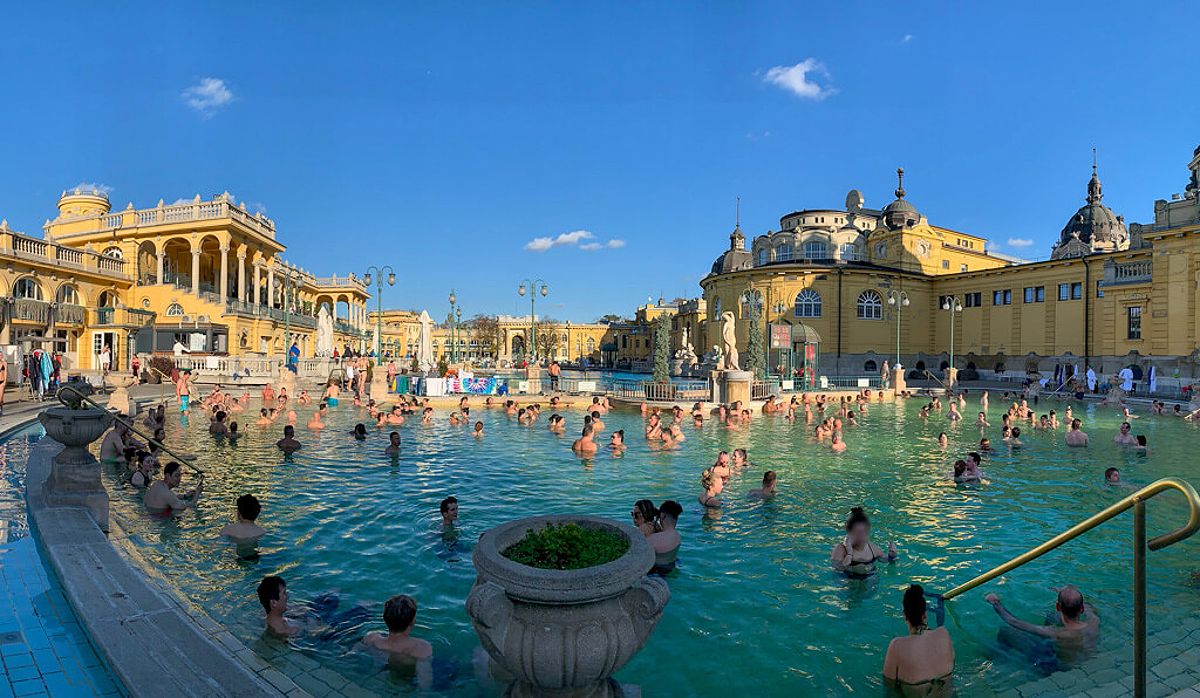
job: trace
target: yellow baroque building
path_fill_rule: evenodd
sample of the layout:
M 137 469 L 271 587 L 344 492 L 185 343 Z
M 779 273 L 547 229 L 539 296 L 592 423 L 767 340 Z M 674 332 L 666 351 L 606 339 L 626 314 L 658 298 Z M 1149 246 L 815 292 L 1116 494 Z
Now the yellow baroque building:
M 701 282 L 710 322 L 706 323 L 706 346 L 718 344 L 722 314 L 732 313 L 740 348 L 747 345 L 750 312 L 766 324 L 790 326 L 791 351 L 765 349 L 771 371 L 795 369 L 805 336 L 820 336 L 819 372 L 831 375 L 877 375 L 884 361 L 899 361 L 911 371 L 944 371 L 953 356 L 954 366 L 984 375 L 1022 375 L 1028 370 L 1094 370 L 1103 377 L 1131 365 L 1140 373 L 1153 364 L 1161 377 L 1200 378 L 1200 151 L 1197 147 L 1188 166 L 1190 176 L 1184 192 L 1154 203 L 1154 222 L 1130 225 L 1104 205 L 1101 183 L 1094 167 L 1083 206 L 1069 217 L 1047 261 L 1027 262 L 991 252 L 982 237 L 935 226 L 905 196 L 902 169 L 895 199 L 879 210 L 866 208 L 861 193 L 851 190 L 843 209 L 805 209 L 780 217 L 780 227 L 748 242 L 738 226 L 730 236 L 730 244 Z
M 0 343 L 26 351 L 37 347 L 60 352 L 67 370 L 98 371 L 100 353 L 106 345 L 111 350 L 114 369 L 128 370 L 133 354 L 171 353 L 177 342 L 197 354 L 283 356 L 291 338 L 306 357 L 315 352 L 316 315 L 323 305 L 335 317 L 335 346 L 361 349 L 366 345 L 367 287 L 356 275 L 319 277 L 284 260 L 285 246 L 277 240 L 274 222 L 235 203 L 228 194 L 136 209 L 132 205 L 113 213 L 106 193 L 88 188 L 62 192 L 56 217 L 46 221 L 41 239 L 11 230 L 6 221 L 0 224 L 0 280 L 4 301 Z

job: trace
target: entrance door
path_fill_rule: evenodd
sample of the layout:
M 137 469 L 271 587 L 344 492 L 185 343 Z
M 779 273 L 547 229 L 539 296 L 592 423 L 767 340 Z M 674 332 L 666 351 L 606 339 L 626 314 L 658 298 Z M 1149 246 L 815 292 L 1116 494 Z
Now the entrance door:
M 94 370 L 102 370 L 101 355 L 106 346 L 109 349 L 111 360 L 110 370 L 118 370 L 118 358 L 117 333 L 109 331 L 92 331 L 92 364 L 91 368 Z

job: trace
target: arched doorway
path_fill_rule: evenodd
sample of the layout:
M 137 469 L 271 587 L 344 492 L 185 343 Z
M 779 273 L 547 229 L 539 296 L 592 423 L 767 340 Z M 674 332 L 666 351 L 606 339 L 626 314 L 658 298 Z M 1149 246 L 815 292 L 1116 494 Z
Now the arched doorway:
M 514 335 L 511 340 L 511 355 L 514 365 L 525 362 L 526 348 L 526 343 L 523 335 Z

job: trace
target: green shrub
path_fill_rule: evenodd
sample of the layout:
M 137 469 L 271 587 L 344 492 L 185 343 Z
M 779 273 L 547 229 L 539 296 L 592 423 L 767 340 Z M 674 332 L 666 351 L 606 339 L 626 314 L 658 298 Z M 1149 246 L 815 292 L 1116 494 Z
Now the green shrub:
M 618 559 L 628 551 L 629 543 L 624 537 L 606 530 L 586 528 L 573 523 L 559 525 L 550 524 L 538 531 L 530 529 L 522 539 L 502 552 L 505 557 L 518 563 L 541 569 L 572 570 L 598 566 Z

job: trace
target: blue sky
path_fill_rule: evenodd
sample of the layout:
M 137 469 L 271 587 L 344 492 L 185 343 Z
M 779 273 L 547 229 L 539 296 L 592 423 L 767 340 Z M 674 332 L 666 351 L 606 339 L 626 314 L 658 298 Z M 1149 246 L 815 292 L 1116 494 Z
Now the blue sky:
M 1042 257 L 1083 197 L 1095 144 L 1107 203 L 1132 222 L 1151 219 L 1153 201 L 1183 189 L 1190 152 L 1200 141 L 1200 96 L 1195 79 L 1194 8 L 1188 3 L 605 3 L 222 3 L 154 4 L 12 3 L 3 10 L 3 165 L 0 169 L 0 217 L 36 236 L 62 189 L 84 181 L 110 186 L 114 208 L 228 191 L 274 218 L 290 259 L 321 274 L 363 270 L 369 263 L 389 263 L 398 269 L 398 287 L 385 291 L 384 305 L 444 311 L 448 291 L 455 286 L 465 312 L 528 312 L 515 291 L 519 279 L 541 276 L 552 290 L 538 312 L 582 322 L 611 311 L 626 314 L 649 297 L 699 294 L 698 281 L 728 243 L 736 196 L 742 197 L 742 226 L 750 237 L 777 226 L 780 215 L 799 208 L 841 205 L 849 188 L 860 188 L 871 207 L 891 200 L 897 166 L 905 167 L 908 197 L 932 222 L 992 238 L 1005 253 Z

